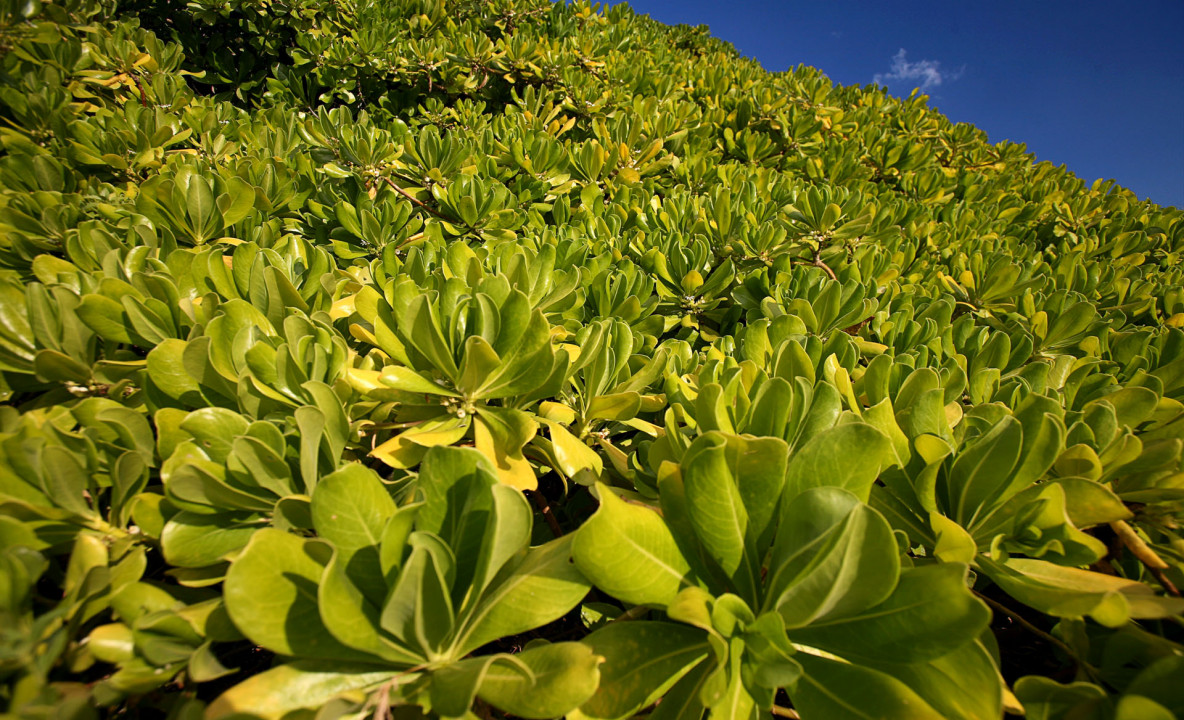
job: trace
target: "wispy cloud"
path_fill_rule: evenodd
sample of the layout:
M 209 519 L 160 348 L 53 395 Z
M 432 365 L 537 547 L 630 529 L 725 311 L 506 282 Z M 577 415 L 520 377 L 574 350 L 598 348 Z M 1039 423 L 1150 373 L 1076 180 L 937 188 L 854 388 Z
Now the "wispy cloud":
M 923 60 L 912 62 L 907 59 L 907 52 L 902 47 L 892 59 L 891 72 L 875 74 L 873 79 L 876 84 L 887 84 L 903 81 L 914 81 L 922 91 L 942 85 L 942 83 L 957 80 L 963 73 L 964 68 L 956 71 L 942 70 L 940 62 L 931 60 Z

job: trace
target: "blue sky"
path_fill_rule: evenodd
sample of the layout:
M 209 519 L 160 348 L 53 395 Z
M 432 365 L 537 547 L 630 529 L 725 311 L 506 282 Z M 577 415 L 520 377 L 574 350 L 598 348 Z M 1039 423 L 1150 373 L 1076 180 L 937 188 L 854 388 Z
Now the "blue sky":
M 1126 3 L 1064 0 L 964 2 L 920 0 L 825 0 L 782 2 L 683 0 L 629 0 L 634 10 L 668 24 L 709 25 L 713 35 L 732 43 L 744 55 L 758 59 L 767 70 L 782 71 L 801 63 L 818 67 L 837 83 L 858 85 L 879 81 L 901 97 L 922 85 L 932 104 L 954 121 L 973 123 L 996 142 L 1006 139 L 1024 144 L 1040 159 L 1063 165 L 1086 181 L 1108 178 L 1157 203 L 1184 207 L 1184 2 L 1178 0 Z

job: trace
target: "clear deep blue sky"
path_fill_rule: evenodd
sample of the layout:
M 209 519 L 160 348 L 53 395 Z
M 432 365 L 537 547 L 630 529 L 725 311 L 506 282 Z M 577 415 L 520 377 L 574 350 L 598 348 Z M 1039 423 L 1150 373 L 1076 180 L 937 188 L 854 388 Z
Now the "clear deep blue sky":
M 1113 179 L 1145 199 L 1184 208 L 1184 0 L 1123 3 L 1063 0 L 962 2 L 958 0 L 774 1 L 628 0 L 632 9 L 667 24 L 709 25 L 713 35 L 727 41 L 771 71 L 782 71 L 801 63 L 817 67 L 839 84 L 860 85 L 878 81 L 902 97 L 923 84 L 931 103 L 955 122 L 969 122 L 986 132 L 993 143 L 1006 140 L 1024 144 L 1038 159 L 1064 165 L 1088 183 L 1098 178 Z

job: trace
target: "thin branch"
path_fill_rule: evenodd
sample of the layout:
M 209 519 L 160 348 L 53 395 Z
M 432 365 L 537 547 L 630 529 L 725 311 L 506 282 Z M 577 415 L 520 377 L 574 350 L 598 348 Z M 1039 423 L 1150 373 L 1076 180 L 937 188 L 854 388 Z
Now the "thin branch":
M 994 610 L 1004 615 L 1018 624 L 1026 630 L 1059 649 L 1071 659 L 1076 666 L 1092 678 L 1094 674 L 1093 669 L 1079 657 L 1071 647 L 1062 640 L 1039 628 L 1003 604 L 975 590 L 974 594 L 984 601 Z
M 1115 576 L 1119 576 L 1108 558 L 1103 557 L 1090 566 L 1090 570 L 1104 574 Z
M 541 491 L 536 490 L 527 492 L 537 509 L 541 512 L 551 531 L 556 538 L 562 537 L 564 533 L 556 518 L 548 501 Z
M 1159 582 L 1167 593 L 1173 596 L 1180 597 L 1181 593 L 1164 573 L 1170 566 L 1148 545 L 1143 540 L 1127 522 L 1120 520 L 1109 523 L 1110 527 L 1131 553 L 1135 555 Z
M 417 420 L 415 421 L 374 423 L 364 426 L 358 430 L 359 433 L 366 434 L 378 433 L 384 430 L 395 429 L 407 429 L 424 423 L 427 420 Z
M 401 249 L 407 246 L 418 242 L 426 237 L 426 233 L 420 232 L 409 236 L 403 241 L 396 246 L 396 249 Z
M 813 263 L 813 266 L 823 269 L 828 274 L 832 281 L 839 281 L 834 271 L 827 265 L 823 263 L 819 255 L 815 255 Z
M 607 623 L 608 624 L 619 622 L 625 622 L 637 619 L 643 616 L 650 611 L 650 607 L 643 605 L 637 605 L 626 610 L 620 615 Z
M 150 105 L 145 91 L 138 77 L 133 72 L 128 74 L 132 80 L 139 92 L 141 102 L 143 107 L 149 107 Z
M 837 276 L 831 268 L 821 261 L 820 257 L 816 256 L 813 261 L 799 260 L 792 260 L 793 264 L 796 265 L 810 267 L 816 267 L 824 270 L 832 280 L 836 281 L 838 280 Z
M 454 222 L 452 219 L 442 214 L 438 211 L 412 195 L 402 188 L 387 176 L 380 176 L 387 184 L 399 194 L 417 206 L 424 209 L 439 218 L 448 222 Z

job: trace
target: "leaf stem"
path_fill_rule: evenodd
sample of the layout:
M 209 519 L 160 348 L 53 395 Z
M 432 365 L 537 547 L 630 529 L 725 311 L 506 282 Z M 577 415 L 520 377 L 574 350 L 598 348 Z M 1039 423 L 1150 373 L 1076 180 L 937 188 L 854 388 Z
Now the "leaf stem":
M 553 512 L 549 502 L 542 492 L 537 490 L 527 492 L 535 506 L 543 516 L 553 534 L 557 538 L 562 537 L 564 533 Z
M 608 624 L 619 622 L 625 622 L 637 619 L 643 616 L 652 609 L 644 605 L 635 605 L 607 623 Z
M 832 280 L 836 281 L 838 280 L 837 276 L 833 270 L 821 260 L 820 256 L 815 255 L 812 261 L 800 260 L 792 260 L 793 264 L 801 266 L 816 267 L 825 271 Z
M 790 718 L 796 720 L 800 720 L 801 716 L 797 711 L 790 708 L 785 708 L 775 705 L 771 709 L 772 714 L 777 717 Z
M 439 218 L 447 222 L 455 222 L 451 219 L 409 193 L 387 176 L 378 176 L 384 181 L 395 191 L 409 201 Z
M 1081 670 L 1092 679 L 1096 678 L 1095 674 L 1090 666 L 1078 656 L 1070 646 L 1060 639 L 1036 626 L 1008 607 L 974 589 L 974 594 L 984 601 L 994 610 L 999 612 L 1018 624 L 1026 630 L 1059 649 L 1071 659 L 1077 668 Z
M 834 271 L 826 264 L 821 259 L 820 254 L 815 254 L 813 262 L 813 266 L 823 269 L 828 274 L 832 281 L 839 281 Z
M 138 77 L 134 73 L 134 71 L 127 74 L 132 80 L 139 92 L 140 100 L 143 107 L 149 107 L 150 105 L 144 89 Z
M 1180 597 L 1181 593 L 1163 572 L 1170 567 L 1135 531 L 1128 523 L 1122 520 L 1109 523 L 1111 528 L 1126 547 L 1150 572 L 1160 583 L 1166 592 L 1173 596 Z

